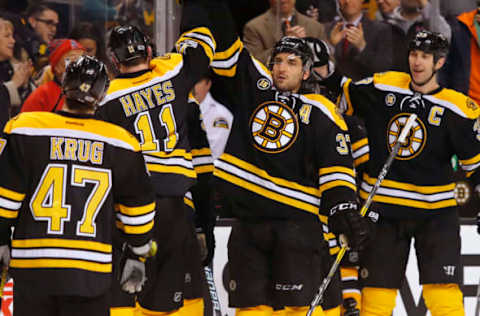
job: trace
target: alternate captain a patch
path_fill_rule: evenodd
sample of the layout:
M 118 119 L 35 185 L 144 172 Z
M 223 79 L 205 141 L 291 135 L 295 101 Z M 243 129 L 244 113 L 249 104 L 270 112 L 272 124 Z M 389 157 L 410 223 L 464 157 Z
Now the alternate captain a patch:
M 294 112 L 286 105 L 277 101 L 268 101 L 258 106 L 252 114 L 250 120 L 250 124 L 254 145 L 258 150 L 269 153 L 279 153 L 288 149 L 297 139 L 299 127 L 297 118 Z

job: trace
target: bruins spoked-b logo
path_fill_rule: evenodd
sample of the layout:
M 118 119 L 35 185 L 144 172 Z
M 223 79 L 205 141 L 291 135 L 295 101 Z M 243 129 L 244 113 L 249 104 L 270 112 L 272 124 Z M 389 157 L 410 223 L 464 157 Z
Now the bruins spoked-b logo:
M 407 160 L 412 159 L 421 153 L 425 145 L 427 137 L 427 132 L 424 123 L 417 117 L 405 140 L 401 145 L 395 159 L 402 160 Z M 389 152 L 393 149 L 411 113 L 400 113 L 393 117 L 388 124 L 387 133 L 387 145 Z
M 268 101 L 258 106 L 253 113 L 250 119 L 250 126 L 252 134 L 254 146 L 259 150 L 269 153 L 279 153 L 289 148 L 295 141 L 298 135 L 299 126 L 298 125 L 298 121 L 296 116 L 290 107 L 278 101 Z

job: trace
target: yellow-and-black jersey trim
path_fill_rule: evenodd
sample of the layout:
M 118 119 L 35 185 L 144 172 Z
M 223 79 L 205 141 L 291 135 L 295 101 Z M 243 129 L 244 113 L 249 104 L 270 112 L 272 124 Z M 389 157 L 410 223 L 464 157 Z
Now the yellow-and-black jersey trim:
M 191 192 L 187 191 L 184 197 L 184 204 L 191 208 L 193 210 L 195 210 L 195 208 Z
M 471 172 L 473 171 L 480 166 L 480 154 L 477 155 L 469 159 L 459 160 L 459 162 L 461 166 L 464 171 Z
M 369 151 L 368 138 L 365 137 L 352 144 L 352 156 L 354 160 L 354 166 L 357 167 L 362 164 L 368 161 L 369 159 Z
M 330 256 L 331 255 L 335 255 L 339 252 L 340 248 L 337 241 L 335 234 L 329 230 L 328 223 L 328 217 L 324 215 L 319 215 L 320 222 L 322 223 L 323 235 L 326 242 L 328 243 Z
M 211 152 L 210 148 L 206 147 L 204 148 L 197 149 L 193 149 L 191 150 L 192 156 L 192 161 L 194 169 L 197 174 L 210 173 L 212 173 L 214 168 L 213 161 L 213 157 L 211 156 Z
M 183 54 L 185 49 L 190 46 L 189 42 L 193 41 L 201 45 L 205 53 L 208 57 L 211 63 L 214 57 L 216 47 L 216 43 L 209 29 L 205 27 L 198 27 L 181 34 L 176 43 L 177 52 Z
M 140 151 L 140 144 L 136 138 L 123 128 L 113 124 L 95 119 L 75 118 L 63 116 L 55 113 L 45 112 L 27 112 L 20 114 L 8 122 L 4 131 L 8 134 L 13 134 L 33 136 L 46 136 L 87 139 L 99 141 L 107 143 L 112 146 L 119 147 L 136 152 Z
M 354 111 L 354 108 L 351 100 L 350 93 L 349 89 L 352 82 L 352 79 L 347 79 L 343 78 L 342 81 L 342 88 L 343 92 L 339 100 L 339 108 L 347 115 L 353 115 Z
M 457 205 L 454 194 L 455 183 L 435 186 L 422 186 L 385 179 L 373 198 L 373 201 L 382 203 L 412 207 L 428 210 L 434 210 L 449 207 L 453 207 Z M 364 174 L 360 192 L 360 196 L 362 199 L 366 199 L 371 191 L 376 181 L 376 179 Z
M 115 208 L 117 212 L 116 217 L 117 217 L 116 226 L 127 234 L 144 234 L 148 232 L 152 229 L 154 223 L 155 209 L 155 203 L 151 203 L 143 206 L 128 206 L 120 204 L 116 204 Z
M 193 167 L 192 158 L 192 154 L 184 149 L 176 149 L 171 152 L 160 152 L 144 154 L 144 158 L 147 166 L 148 171 L 153 175 L 156 173 L 171 173 L 184 176 L 188 178 L 196 178 L 196 173 Z
M 319 191 L 322 195 L 324 191 L 341 186 L 349 188 L 356 192 L 356 187 L 355 174 L 354 169 L 342 166 L 331 166 L 333 167 L 321 168 L 319 171 Z
M 317 215 L 320 202 L 320 194 L 318 188 L 301 185 L 295 182 L 276 177 L 271 176 L 264 170 L 256 166 L 224 152 L 214 163 L 215 164 L 214 175 L 224 180 L 249 191 L 280 203 Z
M 300 98 L 304 103 L 313 105 L 317 108 L 323 113 L 333 122 L 341 129 L 345 131 L 349 130 L 342 116 L 338 113 L 335 105 L 331 101 L 324 97 L 318 94 L 308 94 L 306 95 L 299 95 Z
M 12 246 L 10 266 L 14 268 L 32 269 L 45 268 L 70 268 L 105 273 L 110 273 L 112 270 L 112 245 L 96 241 L 76 240 L 49 238 L 42 239 L 16 239 L 12 240 Z
M 471 119 L 477 119 L 480 115 L 480 108 L 477 103 L 467 96 L 457 91 L 450 89 L 443 89 L 433 95 L 427 95 L 421 96 L 431 102 L 440 106 L 447 108 L 458 115 L 464 118 Z
M 215 54 L 211 66 L 215 73 L 221 76 L 234 77 L 236 73 L 236 69 L 240 54 L 243 49 L 243 42 L 238 38 L 227 50 L 220 52 L 215 52 Z
M 18 217 L 18 212 L 22 205 L 22 203 L 25 197 L 25 194 L 16 192 L 12 190 L 2 187 L 0 187 L 0 217 L 7 219 L 14 219 Z

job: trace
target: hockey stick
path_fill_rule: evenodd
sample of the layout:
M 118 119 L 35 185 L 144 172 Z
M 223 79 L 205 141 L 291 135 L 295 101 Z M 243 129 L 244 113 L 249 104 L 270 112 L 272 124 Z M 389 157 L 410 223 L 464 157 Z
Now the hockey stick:
M 213 309 L 213 316 L 222 316 L 220 302 L 216 288 L 214 280 L 214 277 L 212 269 L 212 265 L 210 262 L 210 265 L 204 267 L 205 274 L 208 285 L 211 300 Z
M 377 191 L 384 179 L 402 143 L 404 142 L 407 135 L 411 129 L 417 116 L 416 114 L 411 114 L 408 119 L 396 142 L 381 171 L 373 187 L 360 211 L 361 216 L 365 216 Z M 343 236 L 340 236 L 341 242 L 341 248 L 336 258 L 327 275 L 324 279 L 310 305 L 307 316 L 311 316 L 315 307 L 321 302 L 328 286 L 337 270 L 341 261 L 347 250 L 348 246 L 346 240 Z

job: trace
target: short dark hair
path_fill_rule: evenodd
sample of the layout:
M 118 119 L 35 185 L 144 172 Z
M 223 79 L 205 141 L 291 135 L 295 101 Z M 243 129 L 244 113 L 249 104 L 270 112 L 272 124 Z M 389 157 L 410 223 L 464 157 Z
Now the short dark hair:
M 35 3 L 35 2 L 28 7 L 25 13 L 26 17 L 39 17 L 44 11 L 48 10 L 56 12 L 58 15 L 58 12 L 50 5 L 46 3 L 40 2 Z

